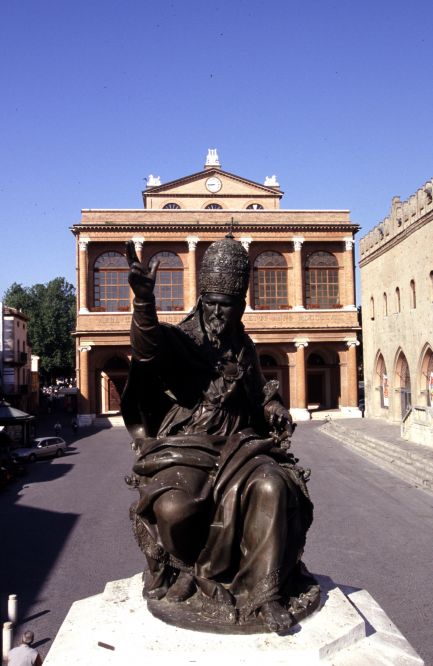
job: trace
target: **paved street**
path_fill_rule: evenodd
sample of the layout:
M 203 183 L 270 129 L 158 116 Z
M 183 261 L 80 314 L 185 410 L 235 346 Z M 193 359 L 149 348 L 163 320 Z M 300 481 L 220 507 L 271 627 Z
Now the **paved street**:
M 5 594 L 18 593 L 22 627 L 34 629 L 41 654 L 46 654 L 64 617 L 73 601 L 102 591 L 106 581 L 131 576 L 142 568 L 142 558 L 131 534 L 128 517 L 128 507 L 135 495 L 123 482 L 123 477 L 129 470 L 132 458 L 127 431 L 117 428 L 100 431 L 81 431 L 66 458 L 35 462 L 28 477 L 0 494 L 0 510 L 2 530 L 1 564 L 2 616 L 4 620 Z M 433 551 L 433 496 L 414 488 L 365 460 L 318 431 L 319 422 L 299 424 L 292 447 L 304 466 L 313 468 L 310 489 L 315 505 L 315 521 L 309 535 L 304 559 L 311 571 L 329 576 L 339 585 L 367 589 L 383 607 L 428 665 L 433 665 L 432 615 L 433 611 L 432 555 Z

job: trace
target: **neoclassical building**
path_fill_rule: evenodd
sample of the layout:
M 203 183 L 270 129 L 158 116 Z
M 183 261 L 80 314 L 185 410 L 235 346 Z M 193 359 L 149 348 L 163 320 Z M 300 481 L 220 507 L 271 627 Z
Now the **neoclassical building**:
M 423 186 L 406 201 L 402 202 L 398 196 L 393 198 L 389 215 L 369 232 L 360 242 L 360 259 L 362 294 L 364 371 L 367 416 L 384 418 L 395 423 L 401 423 L 403 437 L 415 441 L 433 444 L 433 206 L 433 179 Z
M 128 269 L 125 254 L 125 241 L 133 239 L 139 256 L 144 263 L 156 257 L 160 262 L 155 291 L 160 320 L 174 324 L 180 321 L 197 301 L 197 276 L 204 251 L 214 241 L 223 237 L 232 226 L 236 237 L 249 252 L 252 268 L 244 324 L 256 344 L 265 376 L 279 379 L 282 394 L 295 419 L 309 419 L 313 410 L 324 409 L 358 416 L 356 347 L 359 327 L 355 302 L 353 245 L 358 226 L 351 223 L 348 210 L 286 210 L 279 208 L 283 194 L 274 175 L 261 184 L 222 170 L 216 150 L 210 150 L 202 171 L 162 184 L 158 177 L 150 176 L 143 194 L 143 210 L 83 209 L 81 220 L 71 228 L 76 238 L 78 307 L 76 331 L 77 373 L 80 396 L 79 409 L 81 422 L 89 422 L 97 416 L 119 413 L 119 396 L 125 383 L 130 355 L 129 336 L 132 297 L 127 280 Z

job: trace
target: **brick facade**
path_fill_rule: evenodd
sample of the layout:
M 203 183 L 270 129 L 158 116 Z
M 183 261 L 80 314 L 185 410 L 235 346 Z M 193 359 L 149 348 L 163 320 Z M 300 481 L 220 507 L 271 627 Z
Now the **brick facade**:
M 317 408 L 334 409 L 351 414 L 357 413 L 357 380 L 355 347 L 358 328 L 354 283 L 353 238 L 358 228 L 351 220 L 347 210 L 284 210 L 279 207 L 282 194 L 277 184 L 261 185 L 222 170 L 218 165 L 207 165 L 203 171 L 165 184 L 149 184 L 143 194 L 144 210 L 83 210 L 81 222 L 71 228 L 76 238 L 78 309 L 76 331 L 77 371 L 80 394 L 80 417 L 82 421 L 91 420 L 95 415 L 116 412 L 130 357 L 129 336 L 131 295 L 118 311 L 101 304 L 101 280 L 123 281 L 124 275 L 97 275 L 98 268 L 95 264 L 107 252 L 117 253 L 113 261 L 121 262 L 125 241 L 134 239 L 139 258 L 146 262 L 158 252 L 169 252 L 177 256 L 176 280 L 182 281 L 182 305 L 159 312 L 160 320 L 172 323 L 179 322 L 194 305 L 198 295 L 197 275 L 203 254 L 210 243 L 224 236 L 232 225 L 235 236 L 248 250 L 252 267 L 244 324 L 257 346 L 265 375 L 279 379 L 283 396 L 296 419 L 309 418 L 311 410 Z M 332 287 L 332 304 L 306 302 L 306 268 L 313 253 L 331 262 L 332 269 L 310 269 L 316 281 L 331 273 L 336 285 L 314 286 L 318 295 Z M 280 289 L 278 306 L 268 307 L 266 295 L 274 290 L 275 279 Z M 282 268 L 257 268 L 257 278 L 254 268 L 264 258 L 274 261 L 276 256 Z M 104 298 L 114 290 L 104 286 Z M 210 204 L 222 207 L 208 209 Z

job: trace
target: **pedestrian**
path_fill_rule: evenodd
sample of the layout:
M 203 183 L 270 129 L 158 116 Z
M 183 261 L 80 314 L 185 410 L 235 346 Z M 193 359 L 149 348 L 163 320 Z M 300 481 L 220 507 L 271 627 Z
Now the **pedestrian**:
M 40 666 L 42 663 L 42 659 L 36 649 L 31 646 L 34 640 L 34 633 L 31 631 L 25 631 L 22 636 L 21 645 L 10 650 L 8 654 L 7 662 L 8 666 Z
M 57 421 L 54 426 L 54 429 L 55 433 L 57 436 L 60 435 L 62 428 L 62 427 L 59 421 Z
M 71 420 L 71 427 L 73 431 L 74 435 L 77 431 L 78 427 L 78 422 L 76 417 L 74 416 Z

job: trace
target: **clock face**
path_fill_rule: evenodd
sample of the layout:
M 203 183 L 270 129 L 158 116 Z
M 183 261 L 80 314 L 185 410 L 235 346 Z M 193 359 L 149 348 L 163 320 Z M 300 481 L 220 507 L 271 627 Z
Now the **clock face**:
M 206 187 L 209 192 L 215 193 L 219 191 L 221 189 L 222 185 L 221 181 L 216 177 L 211 177 L 207 179 L 206 183 Z

